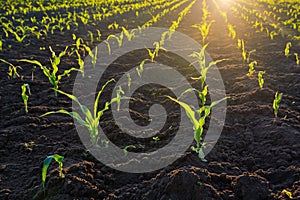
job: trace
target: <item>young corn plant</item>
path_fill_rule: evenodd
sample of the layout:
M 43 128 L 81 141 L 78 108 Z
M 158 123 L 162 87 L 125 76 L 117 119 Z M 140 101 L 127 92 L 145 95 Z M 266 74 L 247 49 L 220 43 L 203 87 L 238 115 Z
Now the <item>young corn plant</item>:
M 242 52 L 242 58 L 244 64 L 247 60 L 247 54 L 245 49 L 244 40 L 242 39 L 238 39 L 238 47 L 241 48 Z
M 298 53 L 294 53 L 295 58 L 296 60 L 296 64 L 299 65 L 300 63 L 299 57 Z
M 96 41 L 99 41 L 97 42 L 101 41 L 101 37 L 102 35 L 100 30 L 99 29 L 95 30 L 97 31 Z
M 62 110 L 48 112 L 42 115 L 41 117 L 46 116 L 52 114 L 65 114 L 70 116 L 80 124 L 84 126 L 88 129 L 90 136 L 92 144 L 93 145 L 98 145 L 99 135 L 98 127 L 99 125 L 100 119 L 106 110 L 108 110 L 110 105 L 115 102 L 120 103 L 121 98 L 122 97 L 118 96 L 114 98 L 109 102 L 106 102 L 104 107 L 102 110 L 98 111 L 98 105 L 100 97 L 103 91 L 107 85 L 116 80 L 112 79 L 108 81 L 102 86 L 102 88 L 98 93 L 94 103 L 93 111 L 93 115 L 92 113 L 86 106 L 81 104 L 77 98 L 73 95 L 66 93 L 62 91 L 58 90 L 56 91 L 66 96 L 78 104 L 80 108 L 82 113 L 85 117 L 83 120 L 79 113 L 75 112 L 70 112 L 62 109 Z
M 288 58 L 291 54 L 290 53 L 290 48 L 292 45 L 291 41 L 290 43 L 289 41 L 286 45 L 284 52 L 285 52 L 285 56 Z
M 276 35 L 277 37 L 278 33 L 275 31 L 271 31 L 269 35 L 271 40 L 273 40 Z
M 29 84 L 23 84 L 21 87 L 21 94 L 23 101 L 25 109 L 25 112 L 28 113 L 28 104 L 27 104 L 29 97 L 29 95 L 31 95 Z M 27 92 L 28 89 L 28 95 L 26 94 Z
M 213 20 L 209 22 L 209 23 L 205 21 L 205 22 L 200 23 L 202 24 L 196 24 L 191 27 L 196 28 L 199 30 L 199 31 L 202 37 L 202 44 L 204 45 L 209 34 L 210 29 L 212 25 L 215 21 Z
M 252 62 L 248 64 L 248 68 L 249 67 L 247 76 L 251 76 L 255 71 L 255 66 L 258 64 L 257 61 L 252 61 Z
M 228 36 L 232 38 L 233 39 L 237 38 L 236 37 L 236 32 L 232 24 L 228 23 L 228 29 L 229 31 Z
M 224 98 L 218 101 L 213 102 L 209 105 L 204 105 L 200 107 L 200 109 L 194 111 L 192 107 L 192 106 L 189 105 L 183 102 L 169 96 L 168 97 L 168 98 L 177 103 L 185 110 L 187 116 L 193 125 L 194 135 L 194 139 L 196 142 L 196 146 L 191 146 L 191 150 L 197 153 L 200 159 L 205 162 L 207 161 L 204 154 L 203 149 L 205 146 L 202 141 L 202 136 L 206 119 L 210 114 L 213 107 L 222 101 L 223 101 L 227 98 Z
M 145 63 L 148 61 L 153 62 L 153 61 L 149 59 L 145 59 L 140 63 L 139 67 L 136 67 L 136 71 L 137 71 L 139 77 L 141 77 L 143 72 Z
M 191 78 L 194 80 L 200 80 L 201 82 L 201 87 L 204 88 L 205 82 L 207 77 L 207 73 L 210 67 L 212 67 L 214 65 L 218 64 L 218 63 L 223 61 L 227 59 L 223 59 L 211 62 L 206 66 L 206 65 L 205 50 L 207 48 L 208 44 L 207 44 L 205 45 L 204 45 L 200 51 L 201 52 L 195 52 L 189 56 L 195 58 L 196 58 L 198 63 L 199 63 L 201 71 L 201 76 L 197 78 Z
M 9 65 L 8 73 L 7 73 L 9 78 L 11 79 L 14 78 L 18 77 L 19 78 L 21 77 L 18 72 L 17 70 L 20 69 L 22 70 L 22 67 L 18 66 L 15 66 L 11 63 L 3 59 L 0 59 L 0 61 Z
M 122 27 L 122 31 L 127 38 L 128 41 L 131 41 L 135 35 L 135 30 L 134 29 L 129 32 L 123 25 Z
M 115 30 L 119 29 L 119 25 L 115 20 L 115 22 L 109 25 L 108 24 L 108 29 L 115 29 Z
M 92 60 L 92 61 L 93 68 L 95 68 L 97 61 L 98 48 L 96 45 L 95 49 L 95 53 L 93 53 L 91 49 L 87 45 L 83 45 L 85 49 L 88 53 Z
M 247 63 L 250 63 L 250 58 L 252 53 L 256 52 L 256 50 L 254 49 L 248 52 L 247 61 L 246 59 Z
M 83 78 L 85 74 L 84 71 L 84 67 L 85 63 L 84 65 L 84 60 L 82 59 L 80 54 L 76 48 L 75 52 L 77 56 L 77 62 L 79 66 L 79 70 L 81 71 L 82 75 Z
M 129 146 L 125 146 L 123 149 L 124 155 L 127 156 L 128 154 L 128 149 L 136 149 L 136 146 L 134 145 L 127 145 Z
M 90 43 L 93 44 L 94 43 L 94 39 L 93 32 L 89 31 L 88 30 L 88 35 L 90 39 Z
M 127 85 L 130 90 L 131 85 L 131 81 L 132 81 L 130 74 L 131 73 L 127 73 L 126 77 L 127 75 Z
M 8 31 L 15 36 L 15 39 L 20 43 L 22 43 L 27 36 L 27 34 L 22 35 L 24 36 L 19 36 L 19 34 L 11 28 L 9 26 L 5 26 L 6 30 Z
M 62 173 L 62 169 L 64 157 L 57 154 L 53 154 L 55 155 L 47 156 L 45 159 L 43 163 L 42 172 L 42 186 L 45 193 L 45 183 L 47 174 L 47 170 L 53 159 L 58 163 L 59 167 L 59 174 L 60 178 L 64 178 L 64 174 Z
M 278 114 L 278 112 L 281 100 L 282 100 L 282 95 L 284 94 L 276 92 L 275 97 L 273 103 L 273 107 L 275 118 L 277 118 Z
M 265 73 L 265 71 L 259 71 L 258 74 L 258 81 L 260 89 L 262 89 L 264 84 L 264 81 L 263 76 Z
M 123 43 L 124 34 L 125 33 L 121 32 L 119 37 L 116 36 L 112 34 L 107 37 L 107 41 L 109 41 L 109 39 L 114 38 L 117 42 L 119 47 L 121 47 Z
M 59 68 L 58 67 L 59 63 L 60 65 L 61 57 L 65 55 L 68 48 L 67 46 L 63 52 L 62 52 L 57 56 L 50 46 L 50 50 L 52 53 L 52 58 L 50 59 L 52 67 L 52 71 L 45 66 L 42 65 L 39 61 L 35 60 L 22 59 L 18 61 L 25 62 L 36 65 L 42 70 L 44 74 L 52 85 L 55 93 L 55 96 L 57 96 L 58 85 L 62 77 L 67 75 L 68 76 L 70 75 L 71 71 L 79 71 L 78 69 L 74 68 L 69 69 L 64 71 L 62 74 L 58 75 L 57 74 Z

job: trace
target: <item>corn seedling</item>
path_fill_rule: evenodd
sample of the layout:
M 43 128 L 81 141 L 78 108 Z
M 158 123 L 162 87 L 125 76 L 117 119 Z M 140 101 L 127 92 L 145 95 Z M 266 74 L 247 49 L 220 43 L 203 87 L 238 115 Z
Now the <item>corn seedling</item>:
M 78 69 L 74 68 L 69 69 L 64 71 L 62 74 L 58 75 L 57 74 L 58 70 L 58 66 L 60 63 L 61 57 L 65 55 L 68 47 L 66 47 L 64 51 L 59 54 L 59 56 L 56 56 L 55 52 L 53 51 L 51 47 L 50 46 L 50 50 L 52 53 L 52 59 L 50 59 L 52 67 L 52 72 L 45 66 L 42 65 L 39 61 L 35 60 L 22 59 L 18 61 L 25 62 L 36 65 L 42 70 L 44 74 L 52 85 L 55 93 L 55 96 L 57 96 L 58 85 L 62 77 L 67 75 L 68 76 L 70 75 L 71 71 L 79 71 Z
M 277 118 L 279 107 L 280 103 L 282 99 L 282 95 L 284 94 L 276 92 L 275 97 L 273 103 L 273 108 L 275 117 Z
M 27 36 L 25 33 L 23 36 L 19 36 L 18 33 L 8 26 L 5 26 L 5 27 L 7 30 L 8 31 L 15 36 L 15 38 L 19 43 L 23 42 L 23 41 Z
M 201 52 L 195 52 L 189 56 L 197 59 L 196 63 L 197 62 L 198 62 L 201 70 L 201 76 L 197 78 L 191 78 L 194 80 L 200 80 L 202 88 L 204 87 L 207 76 L 207 73 L 210 67 L 212 67 L 214 65 L 218 64 L 218 63 L 223 61 L 227 59 L 216 60 L 218 61 L 213 61 L 207 64 L 206 61 L 205 54 L 205 50 L 208 45 L 207 43 L 206 45 L 204 45 L 200 51 Z
M 289 41 L 286 45 L 284 52 L 285 52 L 285 56 L 288 57 L 291 55 L 290 52 L 290 48 L 292 45 L 291 41 L 290 43 Z
M 136 146 L 134 145 L 127 145 L 129 146 L 125 146 L 123 149 L 124 154 L 126 157 L 128 153 L 128 149 L 136 149 Z
M 264 81 L 263 76 L 265 73 L 265 71 L 259 71 L 258 74 L 258 81 L 260 89 L 262 89 L 264 84 Z
M 255 71 L 255 66 L 258 64 L 257 61 L 251 61 L 253 62 L 249 63 L 248 67 L 249 65 L 249 68 L 247 76 L 251 76 Z
M 90 37 L 90 41 L 92 45 L 94 42 L 94 37 L 92 32 L 90 31 L 88 31 L 88 36 Z
M 28 113 L 28 104 L 27 104 L 29 96 L 27 96 L 30 95 L 31 95 L 30 88 L 28 84 L 23 84 L 21 87 L 21 94 L 25 108 L 25 112 Z M 27 95 L 26 93 L 28 89 L 28 95 Z
M 215 21 L 213 20 L 208 23 L 206 21 L 201 24 L 197 24 L 192 26 L 193 28 L 197 28 L 199 30 L 202 37 L 202 44 L 204 45 L 208 35 L 211 27 L 212 25 Z
M 237 38 L 236 37 L 236 32 L 233 26 L 234 25 L 232 25 L 228 23 L 228 27 L 229 33 L 228 32 L 229 37 L 231 37 L 233 39 Z
M 95 53 L 93 53 L 91 49 L 86 45 L 84 45 L 85 50 L 87 51 L 92 60 L 92 64 L 94 69 L 97 62 L 98 47 L 96 45 L 95 49 Z
M 97 29 L 97 33 L 96 40 L 98 41 L 102 40 L 101 39 L 102 34 L 101 34 L 100 30 Z
M 203 144 L 202 140 L 202 136 L 204 129 L 205 122 L 206 118 L 210 115 L 211 109 L 216 105 L 222 101 L 223 101 L 227 98 L 224 98 L 218 101 L 212 102 L 211 105 L 201 106 L 199 110 L 194 111 L 191 106 L 187 104 L 169 96 L 168 97 L 168 98 L 177 103 L 185 110 L 187 116 L 193 125 L 194 134 L 194 138 L 196 142 L 196 146 L 191 146 L 192 151 L 196 152 L 201 160 L 205 162 L 206 162 L 205 156 L 203 150 L 205 144 Z M 198 116 L 198 120 L 197 118 L 196 116 Z
M 157 135 L 156 137 L 152 137 L 152 139 L 155 141 L 153 142 L 158 142 L 160 139 Z
M 247 63 L 250 63 L 250 58 L 252 53 L 256 52 L 255 48 L 254 50 L 249 51 L 248 54 L 247 59 Z
M 114 102 L 120 103 L 121 97 L 115 98 L 113 98 L 110 102 L 106 102 L 104 107 L 102 110 L 98 111 L 98 105 L 100 97 L 104 89 L 107 85 L 116 80 L 112 79 L 108 81 L 102 86 L 102 88 L 98 93 L 94 103 L 93 112 L 93 116 L 90 110 L 84 105 L 81 104 L 77 98 L 73 95 L 66 93 L 62 91 L 58 90 L 56 91 L 66 96 L 75 102 L 79 105 L 82 113 L 85 117 L 85 120 L 82 119 L 80 115 L 76 112 L 70 112 L 65 110 L 61 110 L 48 112 L 42 115 L 41 117 L 52 114 L 65 114 L 70 116 L 80 124 L 86 127 L 88 130 L 90 134 L 91 141 L 93 145 L 98 145 L 99 133 L 98 128 L 100 120 L 100 119 L 106 110 L 108 110 L 110 105 Z
M 290 198 L 288 199 L 293 199 L 293 196 L 291 192 L 285 189 L 284 190 L 283 188 L 282 193 L 288 196 Z
M 129 40 L 130 42 L 135 35 L 135 30 L 134 29 L 129 32 L 124 26 L 122 26 L 122 30 L 124 34 L 127 38 L 128 42 Z
M 131 81 L 132 81 L 131 77 L 129 73 L 127 73 L 127 85 L 130 90 L 131 85 Z
M 142 73 L 144 69 L 144 67 L 143 67 L 147 60 L 148 61 L 154 62 L 153 61 L 148 59 L 144 59 L 140 64 L 139 67 L 136 67 L 136 71 L 137 71 L 139 77 L 143 76 L 142 75 Z
M 105 42 L 107 46 L 108 54 L 111 55 L 111 48 L 109 43 L 108 40 L 103 41 Z
M 15 66 L 11 63 L 5 60 L 1 59 L 0 60 L 0 61 L 5 63 L 9 65 L 8 72 L 8 74 L 7 72 L 9 78 L 12 78 L 21 77 L 18 72 L 17 70 L 20 69 L 22 70 L 23 69 L 19 66 Z
M 120 109 L 121 101 L 121 96 L 125 94 L 125 93 L 120 85 L 119 87 L 116 91 L 116 97 L 115 97 L 117 104 L 117 111 L 121 110 Z
M 32 151 L 34 149 L 31 147 L 35 146 L 35 142 L 31 141 L 29 142 L 27 142 L 23 143 L 24 148 L 29 151 Z
M 115 30 L 119 29 L 119 24 L 117 24 L 116 20 L 115 22 L 109 25 L 108 24 L 108 29 L 117 29 Z
M 60 178 L 64 178 L 64 174 L 62 173 L 62 169 L 64 157 L 57 154 L 53 154 L 55 155 L 47 156 L 43 163 L 42 172 L 42 186 L 45 193 L 45 183 L 47 174 L 47 170 L 53 159 L 58 163 L 59 167 L 59 174 Z
M 84 71 L 84 64 L 85 66 L 84 61 L 81 57 L 80 52 L 79 54 L 78 50 L 75 50 L 75 52 L 77 56 L 77 62 L 79 66 L 79 70 L 81 71 L 82 75 L 83 78 L 85 74 Z
M 148 54 L 150 58 L 151 62 L 154 62 L 154 60 L 158 52 L 157 53 L 156 49 L 152 50 L 148 48 L 147 47 Z
M 107 41 L 110 41 L 108 40 L 112 38 L 116 39 L 117 42 L 119 47 L 121 47 L 123 43 L 124 34 L 125 33 L 121 32 L 119 37 L 118 37 L 114 35 L 109 35 L 107 39 Z
M 243 63 L 247 61 L 247 54 L 245 49 L 244 40 L 242 39 L 238 39 L 238 47 L 240 47 L 242 51 L 242 57 Z
M 0 51 L 4 50 L 3 49 L 3 42 L 1 37 L 0 39 Z
M 296 61 L 296 64 L 299 65 L 300 63 L 299 57 L 298 53 L 294 53 Z
M 270 39 L 273 40 L 275 36 L 277 36 L 279 34 L 275 31 L 271 31 L 269 37 L 270 35 Z

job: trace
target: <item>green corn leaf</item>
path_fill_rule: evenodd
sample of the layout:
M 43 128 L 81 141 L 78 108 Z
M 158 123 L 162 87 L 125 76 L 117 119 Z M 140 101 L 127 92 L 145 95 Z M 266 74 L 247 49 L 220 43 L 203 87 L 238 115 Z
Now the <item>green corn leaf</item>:
M 44 190 L 45 188 L 45 183 L 47 174 L 47 170 L 53 159 L 59 164 L 59 173 L 61 174 L 59 174 L 61 178 L 64 178 L 64 176 L 62 172 L 62 162 L 64 158 L 64 157 L 57 154 L 53 154 L 55 155 L 47 156 L 43 163 L 42 172 L 42 185 Z
M 80 105 L 81 105 L 77 98 L 76 96 L 75 98 L 75 96 L 64 92 L 60 90 L 55 90 L 58 92 L 66 96 L 74 101 Z
M 112 82 L 115 82 L 115 79 L 111 79 L 109 80 L 103 85 L 101 89 L 98 93 L 94 103 L 94 118 L 98 117 L 97 116 L 98 105 L 100 97 L 103 91 L 108 84 Z
M 24 62 L 25 62 L 37 65 L 38 66 L 42 69 L 45 67 L 39 62 L 40 61 L 35 60 L 21 59 L 17 61 Z
M 169 96 L 167 96 L 168 98 L 177 103 L 182 107 L 183 107 L 186 112 L 186 113 L 188 117 L 192 123 L 194 127 L 194 130 L 196 130 L 199 125 L 199 124 L 195 117 L 195 113 L 188 104 L 185 103 L 177 100 L 178 99 L 173 98 Z

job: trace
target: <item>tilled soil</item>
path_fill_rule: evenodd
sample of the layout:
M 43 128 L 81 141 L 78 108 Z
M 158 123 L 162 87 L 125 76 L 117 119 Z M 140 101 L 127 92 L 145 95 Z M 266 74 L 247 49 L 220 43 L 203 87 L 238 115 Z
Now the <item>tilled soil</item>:
M 222 134 L 213 150 L 206 156 L 207 162 L 202 162 L 194 152 L 187 151 L 184 156 L 165 168 L 150 173 L 134 174 L 117 171 L 105 166 L 94 158 L 83 146 L 77 133 L 72 119 L 64 115 L 54 115 L 47 117 L 38 117 L 48 111 L 63 109 L 71 110 L 71 101 L 63 95 L 55 96 L 48 81 L 39 70 L 25 63 L 21 72 L 23 79 L 8 79 L 5 65 L 1 64 L 0 95 L 1 116 L 0 133 L 1 160 L 0 171 L 0 199 L 156 199 L 244 199 L 248 200 L 279 199 L 289 199 L 283 190 L 290 191 L 294 199 L 300 199 L 300 125 L 300 81 L 299 77 L 300 69 L 292 58 L 285 58 L 283 51 L 287 40 L 277 37 L 272 41 L 264 34 L 257 31 L 228 11 L 229 20 L 236 26 L 238 38 L 244 38 L 248 50 L 257 49 L 251 59 L 259 61 L 255 71 L 266 71 L 264 89 L 259 88 L 256 76 L 247 77 L 248 67 L 241 62 L 241 51 L 237 47 L 236 41 L 227 36 L 227 27 L 212 2 L 209 6 L 211 14 L 210 18 L 215 20 L 208 38 L 209 44 L 207 51 L 214 60 L 228 59 L 218 64 L 225 85 L 228 101 L 226 120 Z M 66 32 L 48 37 L 41 41 L 31 39 L 29 46 L 13 43 L 12 49 L 5 49 L 0 53 L 2 59 L 11 60 L 32 57 L 48 64 L 49 51 L 39 51 L 40 46 L 54 46 L 60 44 L 54 48 L 61 50 L 72 43 L 71 33 Z M 176 130 L 159 135 L 161 144 L 147 140 L 143 141 L 119 135 L 117 127 L 112 123 L 109 111 L 103 119 L 107 136 L 119 146 L 135 143 L 142 144 L 149 149 L 161 147 L 168 142 Z M 197 29 L 190 27 L 201 21 L 201 1 L 197 1 L 180 25 L 178 30 L 199 42 L 201 41 L 201 36 Z M 136 100 L 132 105 L 134 109 L 132 116 L 142 126 L 148 119 L 149 101 L 152 101 L 151 96 L 138 96 L 141 94 L 152 94 L 153 88 L 146 88 L 136 93 Z M 56 164 L 50 165 L 44 193 L 41 184 L 41 167 L 45 157 L 55 153 L 64 155 L 64 179 L 59 178 Z M 104 30 L 110 22 L 128 23 L 129 28 L 136 26 L 135 22 L 129 22 L 135 15 L 128 14 L 127 22 L 121 16 L 99 23 L 98 27 L 103 28 L 103 35 L 109 35 L 110 30 Z M 25 113 L 20 93 L 20 86 L 25 82 L 29 84 L 32 94 L 29 98 L 29 114 Z M 272 104 L 276 91 L 284 92 L 278 116 L 275 120 L 272 108 Z M 120 66 L 123 70 L 130 69 L 125 61 L 136 63 L 142 59 L 146 51 L 141 51 L 137 59 L 133 56 L 115 63 L 116 67 Z M 168 27 L 171 22 L 177 18 L 177 14 L 181 8 L 163 18 L 154 26 Z M 71 93 L 76 73 L 67 78 L 61 80 L 61 90 Z M 187 71 L 186 76 L 195 75 L 184 62 L 170 61 L 178 70 Z M 76 58 L 68 58 L 62 61 L 61 69 L 65 69 L 76 64 Z M 151 17 L 145 14 L 139 20 L 139 24 Z M 165 93 L 164 89 L 158 87 L 155 93 Z M 172 125 L 176 122 L 176 117 L 167 122 Z M 293 49 L 299 52 L 300 45 L 296 44 Z M 166 53 L 161 53 L 160 58 L 164 61 Z M 116 70 L 111 73 L 118 75 L 121 71 Z M 85 29 L 93 30 L 93 25 Z M 156 102 L 164 102 L 163 98 Z M 84 32 L 85 28 L 77 32 Z M 193 86 L 198 87 L 194 81 Z

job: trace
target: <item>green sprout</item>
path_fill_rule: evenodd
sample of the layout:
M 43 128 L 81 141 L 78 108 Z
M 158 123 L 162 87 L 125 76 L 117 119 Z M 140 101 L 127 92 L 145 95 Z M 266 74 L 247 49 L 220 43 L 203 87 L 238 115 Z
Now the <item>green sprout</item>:
M 132 39 L 135 35 L 135 30 L 134 29 L 129 32 L 124 26 L 122 26 L 122 30 L 125 36 L 127 37 L 128 41 L 131 41 Z
M 273 103 L 273 108 L 275 117 L 277 118 L 279 107 L 279 105 L 282 99 L 282 95 L 284 94 L 276 92 L 275 97 Z
M 270 34 L 270 39 L 273 40 L 276 35 L 277 37 L 278 33 L 275 31 L 271 31 Z
M 127 85 L 129 89 L 131 87 L 131 83 L 132 79 L 131 78 L 130 73 L 127 73 Z
M 95 68 L 97 61 L 98 48 L 96 45 L 95 49 L 95 53 L 93 53 L 91 49 L 86 45 L 84 45 L 85 50 L 87 51 L 92 60 L 93 69 L 94 68 Z
M 194 134 L 194 138 L 196 142 L 196 146 L 191 146 L 192 151 L 196 152 L 201 160 L 205 162 L 207 161 L 204 154 L 203 149 L 205 144 L 203 144 L 202 140 L 202 136 L 206 119 L 210 114 L 213 107 L 222 101 L 223 101 L 228 98 L 226 98 L 226 97 L 218 101 L 213 102 L 209 105 L 201 106 L 199 110 L 194 111 L 192 107 L 185 103 L 169 96 L 168 97 L 168 98 L 177 103 L 185 110 L 187 116 L 190 120 L 193 125 Z M 198 117 L 198 119 L 197 120 L 196 113 Z
M 141 77 L 144 69 L 144 65 L 146 62 L 147 61 L 152 61 L 148 59 L 144 59 L 140 64 L 139 67 L 136 67 L 136 71 L 137 71 L 139 77 Z
M 22 67 L 18 66 L 15 66 L 11 63 L 5 60 L 1 59 L 0 60 L 0 61 L 9 65 L 8 73 L 7 73 L 9 78 L 12 78 L 21 77 L 18 72 L 17 70 L 20 69 L 22 70 Z
M 228 24 L 228 28 L 229 32 L 228 34 L 230 38 L 231 37 L 233 39 L 237 38 L 236 37 L 236 32 L 233 26 L 233 24 L 232 26 L 229 22 Z
M 47 156 L 43 163 L 42 172 L 42 186 L 45 193 L 45 183 L 47 174 L 47 170 L 53 159 L 58 163 L 59 167 L 59 174 L 60 178 L 64 178 L 64 174 L 62 172 L 62 168 L 63 164 L 62 162 L 64 158 L 64 157 L 57 154 L 53 154 L 55 155 Z
M 264 84 L 264 81 L 263 76 L 265 73 L 265 71 L 259 71 L 258 74 L 258 81 L 260 89 L 262 89 Z
M 205 21 L 200 24 L 196 24 L 191 27 L 196 28 L 199 30 L 199 31 L 202 37 L 202 44 L 204 45 L 209 34 L 210 29 L 212 25 L 215 21 L 213 20 L 208 23 L 207 21 Z
M 62 109 L 62 110 L 48 112 L 42 115 L 41 117 L 52 114 L 65 114 L 70 116 L 80 124 L 86 127 L 88 130 L 90 134 L 91 141 L 93 145 L 97 145 L 99 137 L 99 135 L 98 128 L 100 119 L 106 110 L 108 110 L 110 105 L 114 102 L 115 102 L 119 103 L 121 99 L 120 97 L 113 98 L 110 102 L 106 102 L 104 107 L 102 110 L 98 111 L 98 105 L 100 97 L 104 89 L 107 85 L 116 80 L 112 79 L 108 81 L 102 86 L 102 88 L 98 93 L 94 103 L 93 114 L 93 116 L 91 112 L 86 106 L 81 104 L 77 98 L 73 95 L 66 93 L 62 91 L 58 90 L 56 91 L 66 96 L 71 99 L 79 105 L 82 113 L 85 117 L 84 121 L 81 116 L 76 112 L 70 112 Z
M 293 196 L 291 192 L 285 189 L 284 190 L 283 188 L 282 193 L 288 196 L 290 198 L 288 199 L 293 199 Z
M 132 148 L 130 149 L 136 149 L 136 146 L 134 145 L 127 145 L 129 146 L 125 146 L 123 149 L 124 154 L 126 157 L 128 153 L 128 149 Z
M 81 71 L 82 75 L 83 78 L 85 74 L 84 71 L 84 67 L 85 63 L 84 65 L 84 60 L 82 59 L 80 54 L 76 48 L 75 52 L 77 56 L 77 62 L 79 66 L 79 70 Z
M 100 30 L 97 29 L 97 35 L 96 40 L 98 41 L 102 40 L 101 39 L 102 34 L 101 34 Z
M 240 47 L 242 51 L 242 56 L 243 62 L 246 62 L 247 58 L 247 54 L 245 48 L 244 40 L 242 39 L 238 39 L 238 47 Z
M 296 64 L 299 65 L 300 63 L 299 57 L 298 53 L 294 53 L 296 61 Z
M 64 71 L 62 74 L 58 75 L 57 74 L 58 70 L 58 66 L 60 63 L 61 57 L 65 55 L 68 48 L 67 46 L 64 51 L 59 54 L 59 56 L 56 56 L 55 52 L 53 51 L 51 47 L 49 47 L 51 52 L 52 52 L 52 59 L 50 59 L 52 67 L 52 72 L 45 66 L 42 65 L 39 61 L 35 60 L 22 59 L 18 61 L 30 63 L 36 65 L 40 67 L 44 74 L 49 80 L 49 81 L 52 85 L 55 93 L 55 96 L 57 96 L 58 85 L 62 77 L 67 75 L 68 76 L 69 76 L 71 71 L 79 71 L 78 69 L 74 68 L 69 69 Z
M 90 31 L 88 31 L 88 36 L 90 37 L 90 41 L 92 45 L 94 42 L 94 37 L 92 32 Z
M 210 62 L 207 67 L 206 64 L 205 49 L 207 48 L 208 44 L 204 45 L 200 51 L 201 52 L 194 52 L 189 56 L 195 58 L 196 58 L 198 63 L 199 63 L 201 71 L 201 76 L 197 78 L 191 78 L 194 80 L 199 80 L 201 81 L 201 85 L 203 88 L 207 77 L 207 73 L 210 67 L 211 67 L 219 63 L 220 62 L 224 61 L 227 59 L 223 59 L 211 62 Z
M 284 52 L 285 52 L 285 56 L 288 57 L 291 55 L 290 52 L 290 48 L 292 45 L 291 41 L 290 43 L 289 41 L 286 45 Z
M 125 33 L 121 32 L 119 37 L 115 36 L 117 35 L 112 35 L 112 34 L 107 37 L 107 41 L 110 41 L 108 40 L 112 38 L 116 39 L 117 42 L 119 47 L 121 47 L 123 43 L 124 34 Z
M 255 66 L 258 64 L 257 61 L 251 61 L 253 62 L 249 63 L 248 67 L 249 65 L 249 68 L 247 76 L 251 76 L 255 71 Z
M 21 94 L 24 104 L 26 113 L 28 113 L 28 106 L 27 101 L 28 103 L 29 96 L 27 96 L 30 95 L 31 95 L 29 84 L 23 84 L 21 87 Z M 28 94 L 29 95 L 26 94 L 26 93 L 28 89 Z
M 161 139 L 157 136 L 156 137 L 152 137 L 152 139 L 156 142 L 157 142 Z

